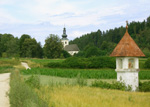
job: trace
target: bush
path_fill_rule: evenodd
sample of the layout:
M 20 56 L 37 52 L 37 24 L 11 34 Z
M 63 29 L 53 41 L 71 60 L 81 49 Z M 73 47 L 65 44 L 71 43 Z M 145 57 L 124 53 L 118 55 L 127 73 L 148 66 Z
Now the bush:
M 85 58 L 73 57 L 69 57 L 71 58 L 67 58 L 65 61 L 61 62 L 57 62 L 53 63 L 52 62 L 47 64 L 46 66 L 52 68 L 115 68 L 116 66 L 115 58 L 109 57 L 95 57 Z
M 144 66 L 146 68 L 150 68 L 150 58 L 148 58 L 145 63 Z
M 26 83 L 33 88 L 35 88 L 39 89 L 40 87 L 40 78 L 37 76 L 33 76 L 33 75 L 29 77 L 25 82 Z
M 115 89 L 125 91 L 130 91 L 131 89 L 131 87 L 129 86 L 127 87 L 124 83 L 120 82 L 114 82 L 111 84 L 106 82 L 100 81 L 95 81 L 92 83 L 92 87 L 98 87 L 108 89 Z
M 150 92 L 150 81 L 146 81 L 148 82 L 142 82 L 144 83 L 140 82 L 139 85 L 139 91 L 144 92 Z

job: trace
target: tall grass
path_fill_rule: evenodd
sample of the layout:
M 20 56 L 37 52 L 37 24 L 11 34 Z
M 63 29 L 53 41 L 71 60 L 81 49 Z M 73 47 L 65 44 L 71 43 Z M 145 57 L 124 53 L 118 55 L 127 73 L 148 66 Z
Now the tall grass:
M 41 98 L 49 104 L 49 107 L 149 107 L 150 105 L 150 101 L 149 103 L 150 97 L 149 99 L 150 93 L 144 93 L 138 92 L 134 93 L 121 91 L 115 90 L 108 90 L 99 88 L 89 87 L 70 86 L 53 87 L 53 89 L 50 88 L 52 87 L 44 86 L 42 87 L 41 87 L 38 93 L 40 97 Z
M 10 102 L 11 107 L 47 107 L 47 103 L 43 101 L 43 100 L 39 98 L 37 94 L 35 93 L 34 89 L 25 83 L 23 79 L 20 75 L 18 71 L 15 71 L 11 73 L 10 86 L 10 90 L 9 94 Z

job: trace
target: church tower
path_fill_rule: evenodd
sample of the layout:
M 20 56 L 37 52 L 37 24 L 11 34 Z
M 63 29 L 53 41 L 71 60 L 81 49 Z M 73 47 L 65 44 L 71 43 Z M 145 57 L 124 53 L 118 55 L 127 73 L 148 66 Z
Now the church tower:
M 63 45 L 64 48 L 66 46 L 69 45 L 69 40 L 67 39 L 66 28 L 64 26 L 62 37 L 61 41 Z

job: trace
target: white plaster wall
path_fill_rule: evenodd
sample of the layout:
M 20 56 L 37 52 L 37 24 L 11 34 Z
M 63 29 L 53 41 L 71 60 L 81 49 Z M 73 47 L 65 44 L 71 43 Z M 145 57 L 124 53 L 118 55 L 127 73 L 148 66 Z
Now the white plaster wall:
M 68 51 L 69 54 L 74 55 L 76 52 L 76 54 L 80 51 Z
M 61 41 L 63 45 L 64 48 L 66 45 L 70 45 L 69 44 L 69 40 L 61 40 Z M 65 43 L 66 41 L 66 44 Z
M 117 81 L 123 82 L 127 85 L 126 86 L 130 85 L 132 87 L 132 91 L 136 91 L 137 87 L 138 89 L 139 83 L 138 75 L 139 69 L 139 59 L 135 57 L 119 57 L 117 58 L 116 59 L 116 67 L 117 77 Z M 129 61 L 129 59 L 134 59 L 134 68 L 129 69 L 128 67 Z M 119 62 L 118 60 L 121 58 L 122 58 L 122 62 L 123 66 L 122 69 L 119 69 L 119 65 L 118 61 Z
M 130 72 L 117 72 L 117 81 L 118 81 L 122 82 L 126 84 L 126 86 L 130 85 L 132 89 L 132 91 L 136 91 L 139 86 L 138 72 L 132 72 L 128 71 Z

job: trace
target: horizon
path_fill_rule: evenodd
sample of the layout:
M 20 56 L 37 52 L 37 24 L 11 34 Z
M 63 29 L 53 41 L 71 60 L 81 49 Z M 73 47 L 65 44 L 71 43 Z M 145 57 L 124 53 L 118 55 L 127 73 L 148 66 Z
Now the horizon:
M 20 38 L 22 34 L 27 34 L 36 39 L 38 41 L 36 42 L 41 42 L 42 47 L 43 46 L 45 42 L 46 36 L 47 38 L 50 34 L 54 34 L 59 35 L 60 39 L 63 32 L 64 24 L 65 26 L 67 35 L 69 40 L 72 40 L 85 34 L 97 31 L 98 29 L 102 31 L 105 31 L 111 29 L 117 28 L 122 26 L 125 27 L 126 25 L 126 21 L 127 19 L 130 24 L 132 21 L 137 21 L 141 22 L 145 20 L 150 14 L 149 15 L 150 8 L 150 4 L 149 0 L 135 0 L 131 1 L 129 0 L 125 1 L 117 0 L 110 0 L 106 1 L 98 0 L 85 0 L 87 1 L 81 0 L 83 1 L 75 0 L 77 1 L 69 0 L 46 0 L 42 1 L 38 0 L 25 0 L 27 1 L 19 0 L 7 0 L 3 1 L 0 1 L 0 32 L 1 34 L 8 33 L 12 34 L 14 37 L 18 37 Z

